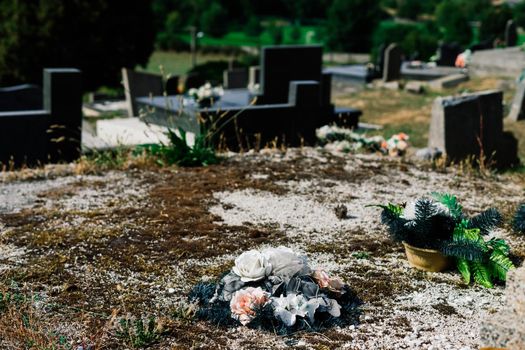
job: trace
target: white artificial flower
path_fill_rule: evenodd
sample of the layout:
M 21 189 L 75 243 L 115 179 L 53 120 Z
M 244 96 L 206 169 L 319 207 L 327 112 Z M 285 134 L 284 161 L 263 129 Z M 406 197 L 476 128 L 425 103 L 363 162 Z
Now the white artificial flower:
M 416 217 L 416 209 L 415 211 L 417 200 L 416 201 L 412 201 L 407 203 L 403 211 L 403 214 L 400 216 L 406 220 L 414 220 Z
M 419 200 L 415 200 L 408 203 L 407 203 L 401 216 L 403 218 L 407 220 L 414 220 L 416 217 L 416 205 Z M 450 215 L 450 211 L 448 207 L 439 202 L 432 201 L 432 203 L 436 211 L 436 215 L 442 214 L 447 216 Z
M 271 267 L 271 274 L 280 277 L 284 279 L 288 279 L 299 273 L 304 274 L 308 274 L 310 270 L 307 264 L 307 260 L 305 256 L 300 256 L 291 249 L 283 246 L 280 246 L 276 248 L 268 248 L 263 250 L 262 253 Z
M 282 320 L 285 325 L 289 327 L 294 325 L 298 316 L 303 317 L 307 316 L 312 324 L 314 321 L 314 315 L 322 300 L 322 298 L 315 298 L 308 300 L 303 296 L 291 293 L 284 297 L 282 294 L 279 298 L 273 297 L 271 298 L 274 309 L 274 315 Z
M 242 282 L 246 282 L 257 281 L 267 276 L 272 271 L 272 266 L 268 262 L 266 257 L 257 250 L 251 250 L 241 254 L 240 256 L 235 259 L 235 265 L 232 269 L 233 273 L 239 276 Z

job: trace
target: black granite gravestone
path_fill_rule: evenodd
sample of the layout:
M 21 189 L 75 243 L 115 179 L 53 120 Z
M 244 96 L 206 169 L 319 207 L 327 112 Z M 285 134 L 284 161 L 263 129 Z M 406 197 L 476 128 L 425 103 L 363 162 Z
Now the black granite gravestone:
M 227 89 L 247 88 L 249 80 L 249 73 L 247 68 L 231 68 L 223 72 L 223 87 Z
M 80 157 L 81 144 L 82 103 L 81 74 L 78 69 L 45 69 L 43 79 L 44 83 L 43 94 L 43 109 L 32 109 L 28 104 L 28 110 L 4 111 L 0 110 L 0 163 L 7 166 L 31 165 L 62 161 L 70 162 Z
M 429 148 L 435 147 L 444 152 L 450 161 L 460 161 L 472 156 L 479 157 L 482 149 L 486 159 L 495 160 L 500 167 L 505 167 L 517 163 L 517 143 L 510 133 L 503 133 L 503 115 L 502 92 L 493 90 L 459 96 L 441 97 L 436 99 L 433 106 L 429 137 Z
M 332 123 L 356 128 L 361 111 L 350 108 L 335 108 L 331 101 L 331 74 L 322 74 L 322 46 L 314 46 L 293 46 L 263 47 L 261 58 L 261 79 L 262 91 L 258 93 L 245 89 L 227 89 L 222 97 L 208 108 L 201 108 L 190 99 L 181 96 L 157 97 L 152 100 L 145 98 L 139 98 L 138 103 L 146 107 L 153 107 L 154 112 L 146 116 L 146 121 L 174 128 L 173 122 L 178 123 L 196 120 L 200 115 L 200 120 L 216 120 L 221 116 L 221 132 L 216 134 L 219 138 L 216 142 L 220 141 L 231 149 L 237 149 L 253 145 L 254 137 L 263 145 L 277 138 L 286 145 L 297 146 L 304 143 L 311 144 L 315 142 L 315 128 Z M 230 118 L 237 115 L 234 123 Z
M 322 71 L 322 46 L 316 45 L 312 45 L 296 46 L 293 45 L 289 46 L 272 46 L 263 48 L 261 54 L 261 63 L 260 82 L 262 95 L 258 97 L 258 103 L 263 104 L 286 103 L 288 99 L 289 85 L 291 81 L 298 80 L 310 80 L 320 82 Z
M 178 76 L 169 77 L 164 87 L 163 77 L 158 74 L 154 74 L 143 72 L 139 72 L 126 68 L 122 68 L 122 74 L 128 112 L 128 117 L 137 117 L 140 113 L 135 101 L 137 97 L 154 96 L 162 95 L 165 91 L 169 94 L 174 94 L 178 93 Z
M 437 64 L 440 66 L 449 66 L 454 67 L 457 56 L 463 51 L 460 46 L 456 43 L 441 43 L 438 48 L 438 57 Z
M 402 52 L 400 47 L 397 44 L 393 43 L 386 48 L 384 55 L 383 77 L 383 81 L 387 82 L 392 81 L 399 80 L 401 76 Z
M 0 88 L 0 111 L 9 111 L 32 110 L 37 110 L 42 109 L 43 104 L 42 95 L 42 89 L 38 86 L 30 84 L 26 84 L 10 87 Z

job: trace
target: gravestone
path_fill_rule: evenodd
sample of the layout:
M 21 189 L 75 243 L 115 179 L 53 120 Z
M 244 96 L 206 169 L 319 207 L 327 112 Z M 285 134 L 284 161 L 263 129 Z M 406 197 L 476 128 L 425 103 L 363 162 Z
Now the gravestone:
M 438 57 L 437 64 L 440 66 L 450 66 L 454 68 L 457 56 L 463 51 L 459 45 L 455 43 L 441 43 L 438 48 Z
M 136 103 L 136 98 L 140 97 L 162 95 L 165 90 L 168 95 L 176 94 L 178 91 L 178 76 L 170 77 L 164 86 L 162 75 L 134 71 L 127 68 L 122 68 L 122 72 L 123 82 L 127 104 L 128 104 L 128 117 L 134 117 L 139 116 L 139 110 Z
M 508 118 L 512 121 L 516 121 L 525 119 L 525 82 L 523 81 L 518 83 Z
M 392 42 L 385 50 L 384 58 L 383 77 L 383 82 L 388 82 L 392 81 L 399 80 L 401 76 L 401 62 L 402 64 L 401 58 L 402 52 L 400 47 L 396 44 Z
M 232 89 L 245 88 L 248 86 L 249 78 L 249 74 L 248 69 L 244 68 L 231 68 L 223 72 L 223 87 L 227 89 Z
M 138 103 L 154 111 L 145 118 L 150 123 L 171 127 L 182 119 L 189 121 L 201 120 L 213 123 L 221 132 L 214 135 L 218 138 L 212 141 L 219 145 L 234 150 L 241 150 L 256 145 L 263 146 L 276 140 L 286 145 L 298 146 L 315 143 L 315 129 L 331 123 L 356 128 L 361 111 L 351 108 L 335 108 L 331 101 L 331 75 L 322 73 L 322 47 L 318 45 L 263 47 L 261 56 L 260 73 L 262 89 L 255 92 L 251 89 L 226 89 L 223 96 L 211 105 L 204 108 L 183 96 L 168 96 L 168 104 L 165 97 L 156 97 L 152 100 L 145 98 L 138 99 Z M 175 122 L 173 115 L 178 116 Z M 230 118 L 235 116 L 235 122 Z
M 80 157 L 81 145 L 82 105 L 81 72 L 76 69 L 45 69 L 43 75 L 43 94 L 40 98 L 43 102 L 43 108 L 34 109 L 28 104 L 28 110 L 6 111 L 0 110 L 0 163 L 5 165 L 11 163 L 15 166 L 24 165 L 32 165 L 63 161 L 70 162 Z
M 262 94 L 258 98 L 258 103 L 263 104 L 288 103 L 289 86 L 291 81 L 300 80 L 308 80 L 320 82 L 322 71 L 322 46 L 318 45 L 291 45 L 287 46 L 272 46 L 263 48 L 261 54 L 261 63 L 260 83 Z
M 12 87 L 0 88 L 0 111 L 9 111 L 32 110 L 41 110 L 43 105 L 42 93 L 42 89 L 38 86 L 30 84 L 24 84 L 22 85 L 14 86 Z
M 249 67 L 249 85 L 251 86 L 255 86 L 256 84 L 260 84 L 260 66 L 253 66 Z
M 473 156 L 479 157 L 482 149 L 486 159 L 496 161 L 497 167 L 507 167 L 517 163 L 517 142 L 512 135 L 503 132 L 503 106 L 502 99 L 504 94 L 500 91 L 491 90 L 461 96 L 439 97 L 434 101 L 429 136 L 429 147 L 439 149 L 446 155 L 448 160 L 458 162 Z
M 65 161 L 70 162 L 80 157 L 81 148 L 82 100 L 81 72 L 77 69 L 44 69 L 44 87 L 43 91 L 44 109 L 51 112 L 51 121 L 48 132 L 49 140 L 47 152 L 51 162 Z
M 512 20 L 508 20 L 506 24 L 505 31 L 505 43 L 507 47 L 511 47 L 516 46 L 518 36 L 516 23 Z

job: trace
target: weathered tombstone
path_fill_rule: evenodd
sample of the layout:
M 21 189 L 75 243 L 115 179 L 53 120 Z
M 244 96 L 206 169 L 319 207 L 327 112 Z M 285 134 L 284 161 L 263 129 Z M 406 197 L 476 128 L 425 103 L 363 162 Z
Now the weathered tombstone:
M 134 71 L 127 68 L 122 68 L 122 72 L 123 82 L 127 104 L 128 104 L 128 117 L 135 117 L 139 115 L 139 110 L 135 101 L 136 97 L 162 95 L 163 91 L 162 77 L 159 75 Z
M 460 96 L 440 97 L 435 100 L 432 111 L 432 116 L 429 135 L 429 148 L 435 147 L 445 153 L 449 161 L 460 161 L 473 156 L 479 158 L 482 149 L 487 160 L 495 160 L 498 167 L 506 167 L 517 163 L 517 143 L 510 133 L 503 133 L 503 108 L 502 99 L 503 95 L 501 91 L 492 90 Z
M 9 111 L 32 110 L 38 110 L 42 109 L 43 103 L 42 94 L 42 90 L 39 86 L 28 84 L 21 85 L 11 87 L 0 88 L 0 111 Z
M 139 110 L 135 101 L 138 97 L 162 95 L 165 90 L 168 95 L 173 95 L 178 93 L 178 82 L 179 78 L 175 76 L 170 77 L 166 82 L 166 86 L 164 86 L 162 75 L 134 71 L 126 68 L 122 68 L 122 72 L 123 82 L 127 105 L 128 103 L 128 117 L 134 117 L 139 116 Z
M 511 47 L 516 46 L 518 36 L 516 23 L 512 20 L 508 20 L 506 24 L 505 31 L 505 43 L 507 47 Z
M 521 80 L 518 84 L 514 97 L 508 118 L 512 121 L 516 121 L 525 119 L 525 82 Z
M 291 45 L 289 46 L 272 46 L 263 48 L 261 54 L 261 65 L 260 82 L 262 94 L 258 99 L 259 103 L 263 104 L 284 103 L 288 102 L 289 85 L 291 81 L 298 80 L 308 80 L 320 82 L 322 71 L 322 46 L 318 45 L 312 45 L 298 46 Z
M 402 52 L 400 47 L 396 44 L 392 42 L 385 50 L 384 58 L 383 77 L 383 82 L 388 82 L 392 81 L 399 80 L 401 76 L 401 62 L 402 64 L 401 58 Z
M 80 157 L 81 139 L 82 105 L 81 72 L 76 69 L 45 69 L 43 77 L 43 102 L 43 109 L 32 109 L 28 104 L 28 110 L 6 111 L 0 110 L 0 163 L 5 165 L 11 163 L 15 166 L 24 164 L 31 165 L 60 161 L 70 162 Z
M 437 64 L 440 66 L 450 66 L 454 67 L 457 57 L 462 51 L 461 47 L 455 43 L 440 43 L 438 50 L 438 57 Z
M 249 76 L 249 71 L 245 68 L 234 68 L 223 71 L 223 87 L 228 89 L 232 89 L 245 88 L 248 86 Z
M 249 80 L 248 85 L 252 87 L 253 87 L 257 84 L 260 84 L 260 66 L 252 66 L 250 67 L 249 68 Z

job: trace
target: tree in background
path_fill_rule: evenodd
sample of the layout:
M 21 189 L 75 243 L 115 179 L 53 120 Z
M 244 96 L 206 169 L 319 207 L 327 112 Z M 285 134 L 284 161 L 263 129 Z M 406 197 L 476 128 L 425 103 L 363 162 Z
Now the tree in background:
M 154 30 L 151 2 L 147 0 L 138 0 L 127 2 L 124 7 L 122 1 L 106 0 L 78 0 L 72 1 L 50 0 L 31 1 L 15 0 L 0 0 L 0 85 L 7 85 L 30 82 L 41 84 L 42 69 L 46 67 L 73 67 L 82 69 L 84 90 L 93 90 L 103 85 L 116 86 L 120 81 L 120 67 L 133 67 L 146 64 L 153 50 Z
M 225 9 L 220 2 L 212 0 L 207 0 L 203 2 L 203 3 L 199 12 L 201 13 L 199 21 L 200 29 L 208 35 L 214 37 L 218 37 L 222 36 L 227 33 L 228 29 L 228 18 L 227 13 Z
M 334 0 L 328 11 L 327 18 L 327 43 L 330 49 L 351 52 L 366 52 L 370 50 L 372 33 L 384 15 L 377 0 Z
M 506 24 L 508 20 L 513 18 L 513 13 L 509 6 L 505 4 L 497 6 L 490 6 L 485 9 L 482 13 L 480 17 L 481 24 L 480 31 L 480 40 L 493 40 L 497 39 L 504 40 L 504 36 Z
M 513 14 L 514 19 L 517 25 L 523 28 L 525 28 L 525 1 L 521 1 L 512 8 Z
M 372 50 L 372 56 L 377 57 L 379 45 L 387 45 L 395 41 L 407 56 L 424 60 L 428 60 L 436 51 L 439 37 L 436 30 L 430 22 L 424 23 L 399 23 L 391 20 L 387 20 L 380 23 L 374 32 L 372 41 L 373 45 Z
M 436 22 L 441 32 L 442 38 L 445 42 L 455 42 L 461 45 L 468 45 L 471 43 L 473 35 L 471 25 L 468 23 L 473 20 L 473 14 L 469 13 L 464 0 L 444 0 L 436 7 Z

